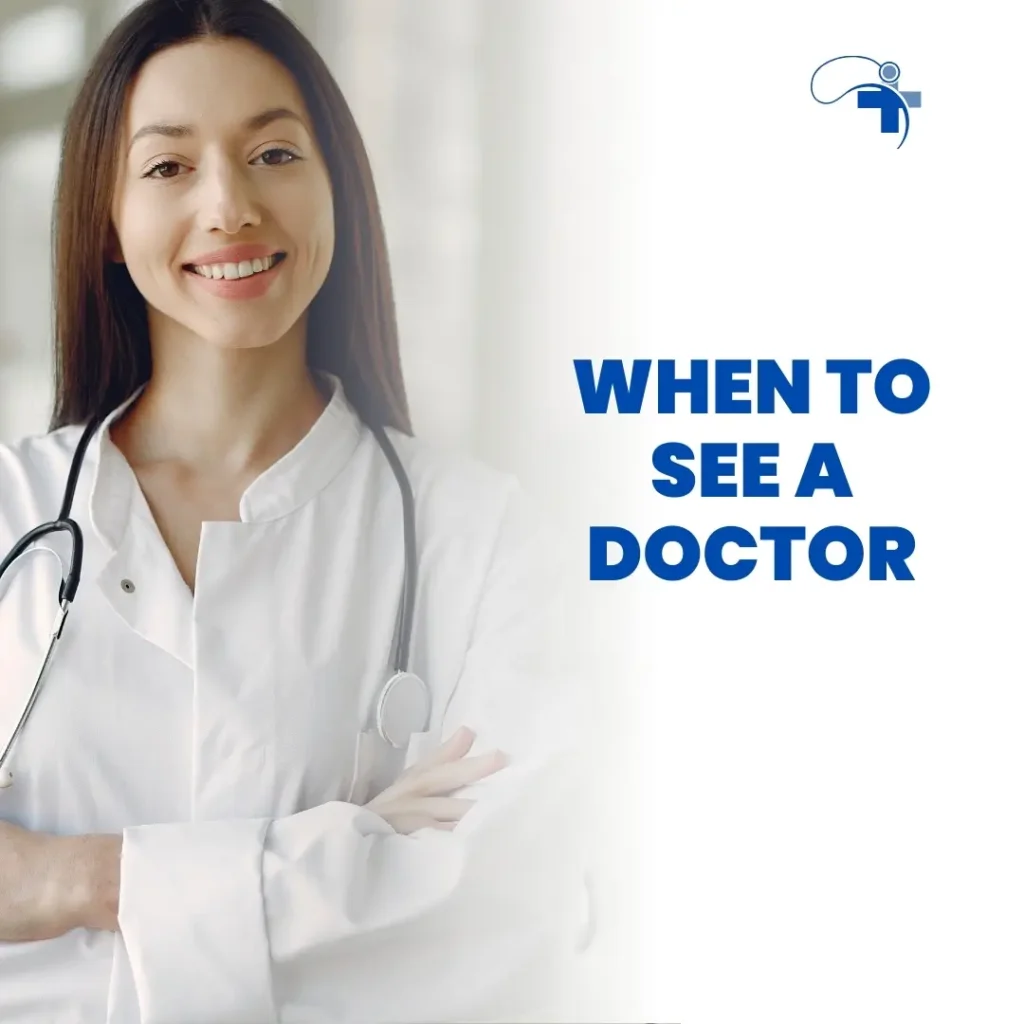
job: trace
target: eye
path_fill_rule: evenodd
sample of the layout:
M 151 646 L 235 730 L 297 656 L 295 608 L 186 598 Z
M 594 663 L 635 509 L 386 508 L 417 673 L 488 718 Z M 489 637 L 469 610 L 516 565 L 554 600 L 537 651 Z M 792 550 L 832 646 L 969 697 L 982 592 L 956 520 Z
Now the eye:
M 170 179 L 178 176 L 177 171 L 182 166 L 178 161 L 170 160 L 165 160 L 158 163 L 144 173 L 143 178 L 153 178 Z M 167 171 L 172 173 L 165 173 Z
M 282 166 L 303 159 L 291 150 L 283 147 L 273 147 L 262 152 L 256 159 L 257 162 L 261 162 L 265 166 Z M 273 159 L 266 160 L 267 157 L 273 157 Z

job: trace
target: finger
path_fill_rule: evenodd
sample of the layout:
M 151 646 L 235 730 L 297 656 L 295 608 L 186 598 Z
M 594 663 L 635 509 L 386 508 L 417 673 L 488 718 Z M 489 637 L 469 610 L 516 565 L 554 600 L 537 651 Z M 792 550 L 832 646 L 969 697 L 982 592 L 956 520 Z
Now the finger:
M 416 814 L 410 814 L 393 817 L 389 822 L 398 834 L 408 835 L 422 829 L 428 828 L 451 831 L 460 823 L 456 821 L 438 821 L 432 817 Z
M 435 750 L 430 752 L 412 766 L 414 768 L 429 768 L 456 760 L 463 757 L 469 752 L 476 737 L 474 732 L 467 727 L 461 726 L 443 743 Z
M 437 821 L 458 821 L 474 806 L 475 801 L 463 798 L 431 796 L 418 798 L 411 806 L 415 813 L 426 815 Z
M 409 779 L 409 788 L 419 794 L 428 795 L 446 794 L 480 780 L 507 766 L 507 757 L 500 750 L 472 757 L 465 757 L 459 761 L 434 767 Z
M 425 828 L 450 831 L 456 828 L 460 822 L 456 821 L 441 821 L 431 818 L 419 818 L 411 831 Z
M 398 777 L 393 785 L 401 792 L 411 792 L 420 772 L 458 760 L 466 755 L 475 741 L 475 733 L 463 725 L 456 730 L 448 740 L 403 771 Z

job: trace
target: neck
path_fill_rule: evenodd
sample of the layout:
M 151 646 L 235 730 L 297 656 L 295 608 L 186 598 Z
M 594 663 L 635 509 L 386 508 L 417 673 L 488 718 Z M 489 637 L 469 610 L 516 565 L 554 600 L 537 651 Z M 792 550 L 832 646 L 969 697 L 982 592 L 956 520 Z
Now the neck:
M 221 477 L 258 475 L 292 449 L 307 434 L 329 401 L 306 366 L 304 324 L 299 326 L 273 345 L 252 349 L 222 349 L 200 339 L 176 337 L 173 344 L 153 345 L 153 374 L 144 392 L 112 430 L 115 441 L 133 465 L 170 461 L 197 474 Z

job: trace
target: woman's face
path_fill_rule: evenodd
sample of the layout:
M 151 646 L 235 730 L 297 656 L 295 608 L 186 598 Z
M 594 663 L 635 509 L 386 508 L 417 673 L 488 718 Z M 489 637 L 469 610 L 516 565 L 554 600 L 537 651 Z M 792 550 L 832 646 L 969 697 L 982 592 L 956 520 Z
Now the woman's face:
M 203 39 L 160 51 L 143 66 L 129 94 L 112 217 L 120 257 L 150 308 L 151 329 L 177 335 L 174 325 L 220 348 L 256 348 L 274 343 L 295 325 L 327 277 L 335 242 L 331 185 L 301 93 L 288 72 L 263 50 L 241 40 Z

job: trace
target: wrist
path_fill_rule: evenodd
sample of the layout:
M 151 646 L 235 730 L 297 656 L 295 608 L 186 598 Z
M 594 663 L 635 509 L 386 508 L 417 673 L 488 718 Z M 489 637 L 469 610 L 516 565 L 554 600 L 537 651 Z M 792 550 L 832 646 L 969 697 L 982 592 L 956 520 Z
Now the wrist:
M 117 917 L 119 904 L 121 835 L 92 834 L 89 835 L 61 837 L 63 867 L 59 874 L 61 891 L 57 896 L 63 901 L 72 920 L 72 926 L 111 931 L 118 930 Z

